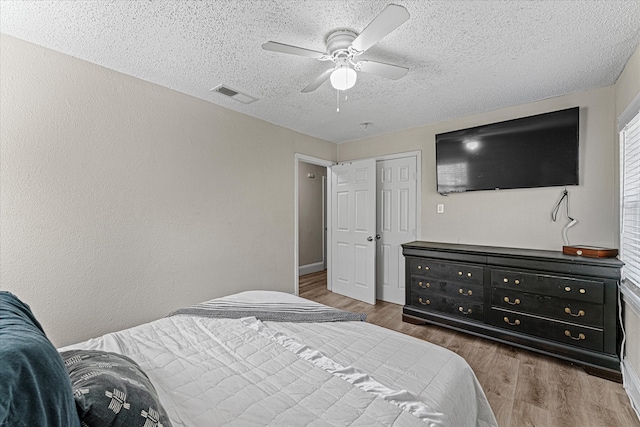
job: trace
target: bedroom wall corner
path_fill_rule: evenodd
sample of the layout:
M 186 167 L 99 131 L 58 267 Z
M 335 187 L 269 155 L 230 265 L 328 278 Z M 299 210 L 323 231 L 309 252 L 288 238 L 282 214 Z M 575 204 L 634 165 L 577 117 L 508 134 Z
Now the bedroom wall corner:
M 57 347 L 159 318 L 181 306 L 248 289 L 294 291 L 294 153 L 336 160 L 335 145 L 212 104 L 196 98 L 41 47 L 0 34 L 0 289 L 11 291 L 28 303 Z

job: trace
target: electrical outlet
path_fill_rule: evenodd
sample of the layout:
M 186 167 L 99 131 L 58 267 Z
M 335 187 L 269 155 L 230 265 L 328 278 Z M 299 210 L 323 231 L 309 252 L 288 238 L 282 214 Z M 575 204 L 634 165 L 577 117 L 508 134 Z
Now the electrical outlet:
M 440 214 L 444 213 L 444 204 L 437 204 L 437 213 Z

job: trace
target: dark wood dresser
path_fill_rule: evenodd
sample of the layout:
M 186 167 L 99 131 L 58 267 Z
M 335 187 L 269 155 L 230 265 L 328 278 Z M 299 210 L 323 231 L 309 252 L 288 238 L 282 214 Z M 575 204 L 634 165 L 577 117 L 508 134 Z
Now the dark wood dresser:
M 561 252 L 426 242 L 417 241 L 402 245 L 406 271 L 406 304 L 403 309 L 403 320 L 415 324 L 432 323 L 556 357 L 581 365 L 590 373 L 620 381 L 620 361 L 619 357 L 621 334 L 618 311 L 618 286 L 622 262 L 614 258 L 588 258 L 566 255 Z

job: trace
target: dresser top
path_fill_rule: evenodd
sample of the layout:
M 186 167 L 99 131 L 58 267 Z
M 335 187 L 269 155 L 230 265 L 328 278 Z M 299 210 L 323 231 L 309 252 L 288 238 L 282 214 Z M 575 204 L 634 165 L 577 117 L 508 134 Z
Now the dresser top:
M 420 241 L 414 241 L 401 245 L 406 249 L 417 249 L 456 253 L 491 257 L 492 256 L 496 257 L 520 259 L 536 259 L 548 261 L 554 261 L 573 264 L 583 264 L 585 265 L 620 268 L 624 263 L 616 258 L 591 258 L 564 254 L 560 251 L 541 250 L 486 246 L 447 243 Z

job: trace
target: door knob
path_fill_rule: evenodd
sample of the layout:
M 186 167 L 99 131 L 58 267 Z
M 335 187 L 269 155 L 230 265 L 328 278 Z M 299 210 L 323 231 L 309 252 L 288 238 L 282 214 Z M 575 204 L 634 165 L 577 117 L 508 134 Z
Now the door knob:
M 380 234 L 376 234 L 375 238 L 377 239 L 375 240 L 379 240 L 381 237 L 381 235 Z
M 370 235 L 367 239 L 367 241 L 371 242 L 372 240 L 373 242 L 373 237 L 371 236 Z

